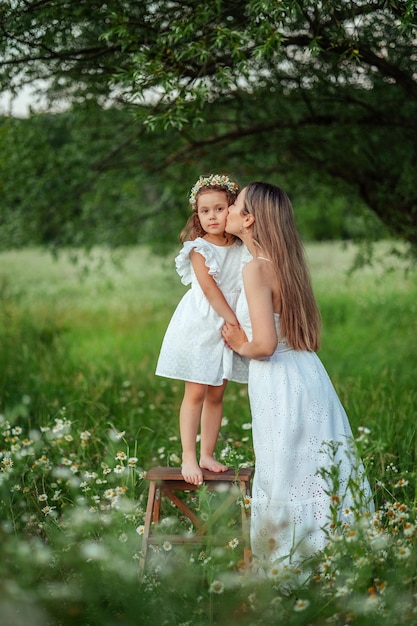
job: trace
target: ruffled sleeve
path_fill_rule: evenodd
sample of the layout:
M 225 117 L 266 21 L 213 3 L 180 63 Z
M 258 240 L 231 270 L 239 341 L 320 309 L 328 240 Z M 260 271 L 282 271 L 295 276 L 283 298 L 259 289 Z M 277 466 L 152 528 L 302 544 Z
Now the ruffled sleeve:
M 181 278 L 181 282 L 185 285 L 192 283 L 192 268 L 190 258 L 190 252 L 194 249 L 204 257 L 206 266 L 208 267 L 209 273 L 216 280 L 220 270 L 219 263 L 215 253 L 215 247 L 202 238 L 198 238 L 192 241 L 188 241 L 184 242 L 183 247 L 178 255 L 175 259 L 176 270 Z

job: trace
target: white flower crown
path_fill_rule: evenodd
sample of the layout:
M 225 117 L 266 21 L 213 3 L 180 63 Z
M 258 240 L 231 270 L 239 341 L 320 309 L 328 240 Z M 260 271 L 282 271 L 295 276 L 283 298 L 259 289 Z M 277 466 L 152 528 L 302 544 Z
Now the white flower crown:
M 207 177 L 201 176 L 192 188 L 190 194 L 189 200 L 190 204 L 194 207 L 196 200 L 197 194 L 201 188 L 208 186 L 217 186 L 226 188 L 228 191 L 237 195 L 239 189 L 238 185 L 227 176 L 225 175 L 220 175 L 214 174 Z

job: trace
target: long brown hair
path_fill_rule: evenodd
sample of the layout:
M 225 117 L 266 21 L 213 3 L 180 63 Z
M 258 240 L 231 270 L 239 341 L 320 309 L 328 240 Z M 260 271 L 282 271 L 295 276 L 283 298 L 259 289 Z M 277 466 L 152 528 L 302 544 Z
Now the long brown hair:
M 245 212 L 252 214 L 255 219 L 252 229 L 254 241 L 272 261 L 278 278 L 281 298 L 281 312 L 280 316 L 281 332 L 291 346 L 297 350 L 317 351 L 319 348 L 321 323 L 320 314 L 313 291 L 303 245 L 296 227 L 292 205 L 286 193 L 280 188 L 269 183 L 253 182 L 246 187 L 245 204 Z

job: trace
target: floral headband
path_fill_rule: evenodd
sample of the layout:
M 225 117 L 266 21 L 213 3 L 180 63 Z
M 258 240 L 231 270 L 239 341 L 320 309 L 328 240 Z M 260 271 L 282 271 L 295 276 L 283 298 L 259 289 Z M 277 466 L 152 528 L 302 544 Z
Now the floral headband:
M 200 189 L 207 186 L 217 186 L 226 188 L 230 192 L 236 195 L 239 190 L 239 186 L 226 175 L 219 175 L 215 174 L 207 177 L 201 176 L 192 188 L 190 194 L 189 200 L 190 204 L 194 207 L 196 202 L 197 195 Z

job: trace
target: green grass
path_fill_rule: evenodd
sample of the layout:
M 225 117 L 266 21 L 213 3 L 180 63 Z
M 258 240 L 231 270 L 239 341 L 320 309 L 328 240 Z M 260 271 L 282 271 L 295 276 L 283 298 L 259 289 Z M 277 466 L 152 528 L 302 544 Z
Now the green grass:
M 175 306 L 185 291 L 173 269 L 173 255 L 159 260 L 144 249 L 128 249 L 122 252 L 123 269 L 117 269 L 103 251 L 72 265 L 65 254 L 55 260 L 46 252 L 32 250 L 4 253 L 0 259 L 2 351 L 0 364 L 2 368 L 0 406 L 7 414 L 20 405 L 23 397 L 29 398 L 34 417 L 51 415 L 61 406 L 96 405 L 101 420 L 103 412 L 118 421 L 121 429 L 135 429 L 139 420 L 154 430 L 156 413 L 172 435 L 177 431 L 177 416 L 183 384 L 154 377 L 154 371 L 162 338 Z M 323 317 L 322 347 L 319 353 L 347 410 L 353 429 L 364 424 L 390 445 L 390 453 L 401 466 L 408 469 L 415 464 L 415 438 L 413 413 L 415 404 L 415 364 L 417 305 L 415 276 L 406 278 L 401 271 L 385 274 L 369 268 L 348 276 L 347 272 L 352 262 L 354 250 L 337 244 L 312 244 L 307 248 L 315 289 Z M 230 384 L 225 401 L 225 413 L 235 428 L 251 420 L 244 386 Z M 145 452 L 144 465 L 150 464 L 160 443 L 157 436 L 153 447 Z M 89 274 L 81 270 L 86 264 L 90 266 Z
M 378 536 L 388 532 L 386 556 L 373 551 L 360 523 L 357 542 L 342 542 L 327 554 L 333 574 L 327 578 L 322 574 L 293 594 L 282 593 L 282 580 L 259 581 L 239 575 L 239 550 L 195 556 L 194 565 L 188 559 L 179 568 L 171 552 L 162 557 L 163 585 L 157 573 L 138 586 L 136 558 L 141 547 L 137 529 L 143 522 L 147 485 L 142 472 L 152 465 L 179 464 L 178 412 L 183 390 L 183 384 L 153 375 L 163 335 L 175 307 L 185 290 L 174 271 L 173 256 L 158 259 L 143 248 L 126 249 L 122 254 L 122 268 L 116 269 L 105 250 L 71 263 L 65 253 L 56 260 L 41 250 L 14 251 L 0 254 L 0 465 L 0 537 L 5 548 L 0 571 L 1 610 L 6 626 L 13 625 L 17 609 L 35 624 L 112 626 L 116 623 L 149 624 L 162 621 L 158 602 L 163 602 L 168 624 L 295 624 L 354 623 L 413 624 L 417 618 L 415 599 L 416 533 L 404 526 L 415 521 L 417 441 L 416 436 L 416 374 L 417 276 L 405 276 L 400 268 L 385 274 L 377 266 L 348 275 L 355 249 L 334 244 L 309 244 L 307 251 L 323 321 L 321 357 L 347 411 L 355 434 L 360 426 L 371 430 L 362 452 L 372 484 L 380 484 L 375 494 L 377 506 L 405 506 L 401 519 L 387 507 L 375 522 Z M 227 453 L 230 463 L 253 464 L 246 385 L 230 384 L 226 392 L 218 454 Z M 220 577 L 224 588 L 219 595 L 210 592 L 211 584 Z M 301 608 L 294 602 L 300 598 L 307 600 Z M 129 468 L 123 454 L 134 460 Z M 105 492 L 114 490 L 114 502 Z M 411 550 L 404 559 L 399 550 Z M 345 598 L 340 590 L 349 587 Z

